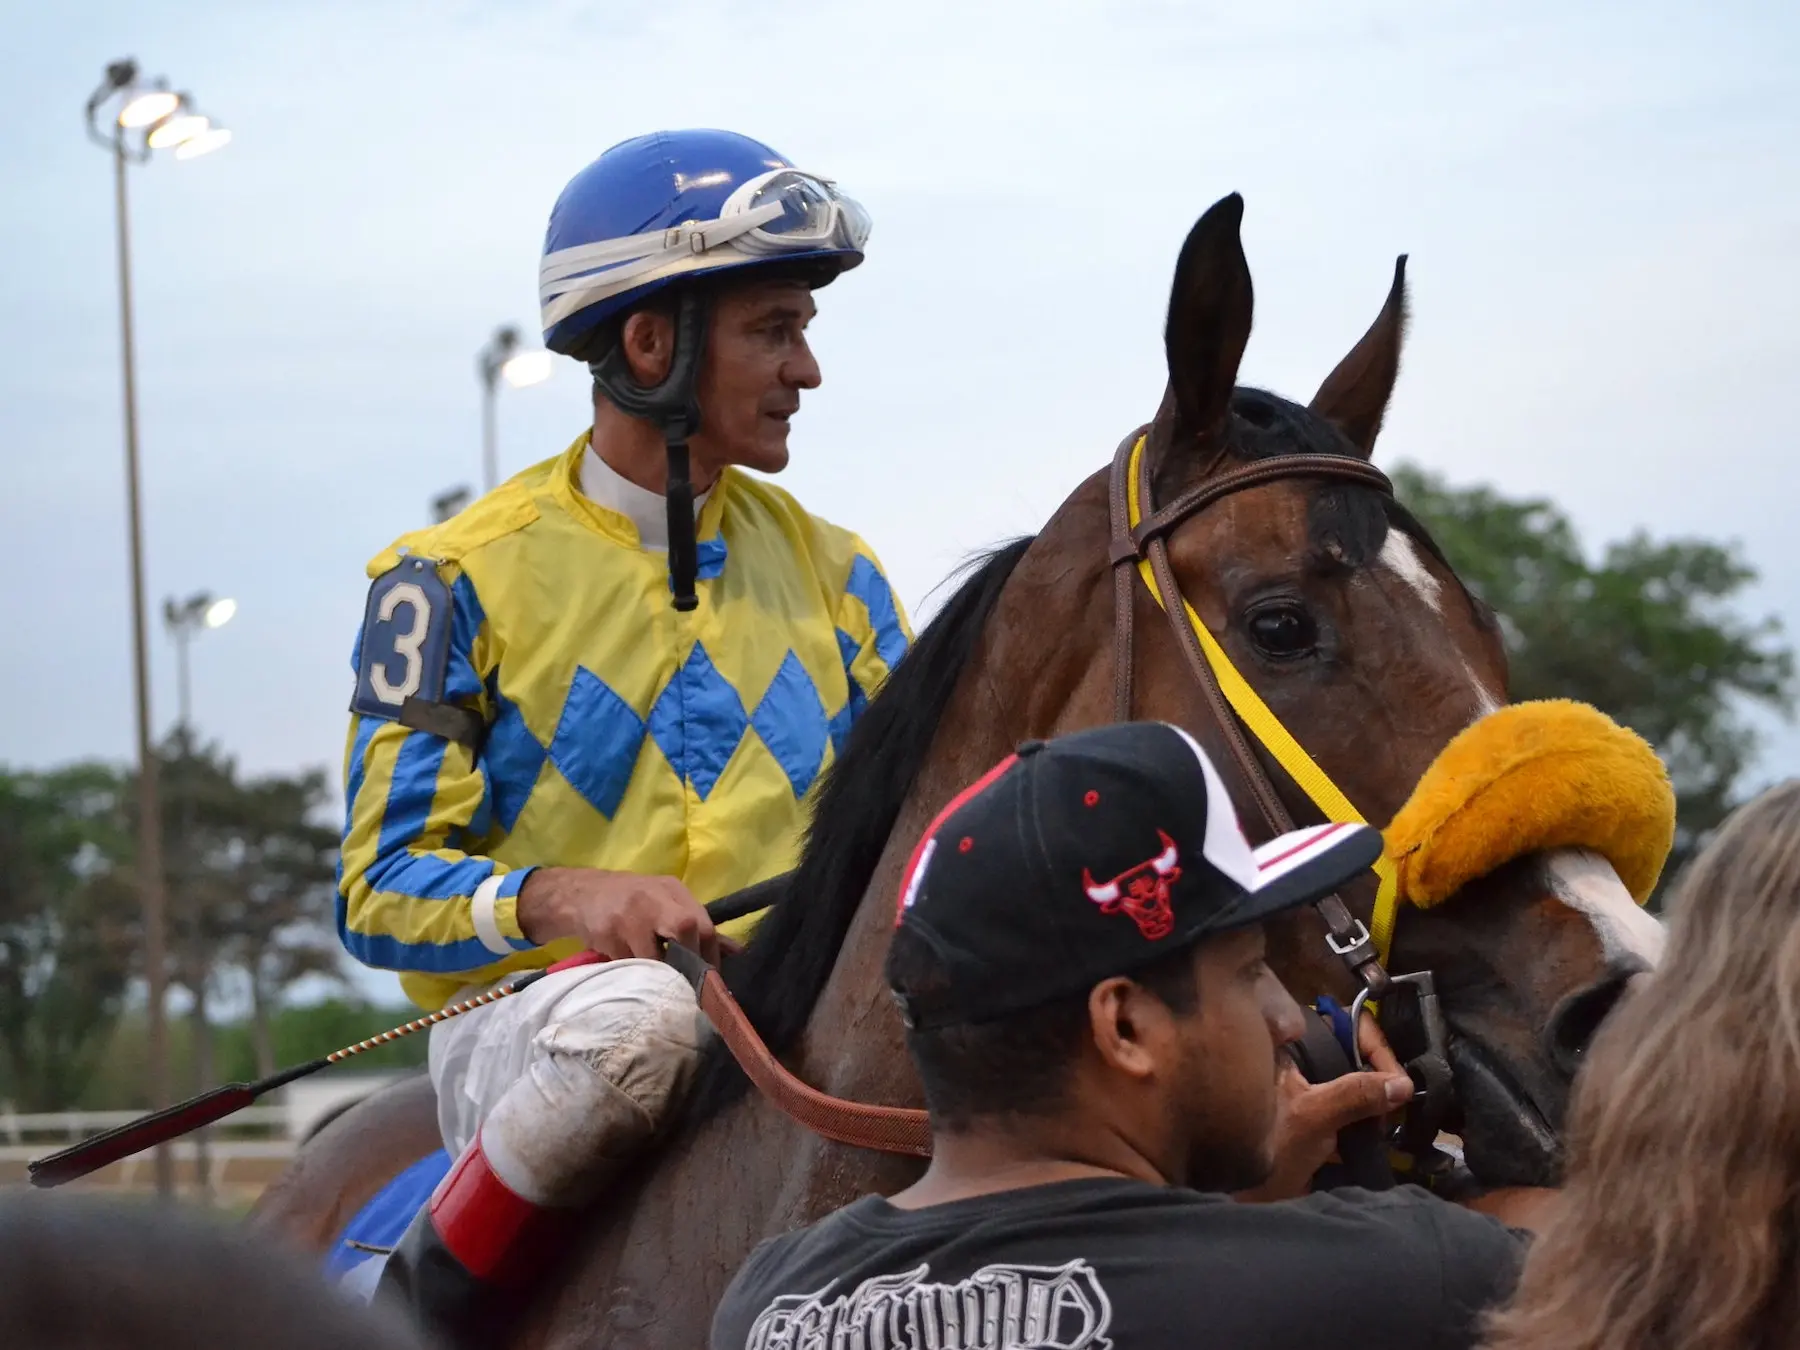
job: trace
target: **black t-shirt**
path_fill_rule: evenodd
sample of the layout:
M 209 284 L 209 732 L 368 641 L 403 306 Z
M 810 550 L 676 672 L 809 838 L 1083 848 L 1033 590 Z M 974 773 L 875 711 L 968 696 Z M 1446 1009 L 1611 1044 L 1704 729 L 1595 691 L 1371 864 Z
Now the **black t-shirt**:
M 1323 1350 L 1358 1344 L 1389 1350 L 1468 1346 L 1475 1340 L 1477 1315 L 1509 1295 L 1524 1251 L 1521 1234 L 1410 1186 L 1380 1193 L 1344 1190 L 1276 1204 L 1240 1204 L 1220 1196 L 1120 1179 L 1091 1179 L 1026 1188 L 909 1211 L 868 1196 L 811 1227 L 767 1241 L 752 1254 L 725 1294 L 712 1325 L 711 1350 L 1199 1350 L 1204 1347 Z

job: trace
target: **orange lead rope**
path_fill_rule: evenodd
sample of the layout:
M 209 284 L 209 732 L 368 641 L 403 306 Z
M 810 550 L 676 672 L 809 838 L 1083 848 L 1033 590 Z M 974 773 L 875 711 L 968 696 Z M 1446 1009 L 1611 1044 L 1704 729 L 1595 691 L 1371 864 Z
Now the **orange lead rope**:
M 931 1134 L 927 1112 L 916 1109 L 858 1103 L 828 1095 L 802 1082 L 774 1057 L 729 991 L 719 973 L 694 952 L 670 943 L 664 957 L 695 989 L 701 1009 L 711 1021 L 742 1070 L 761 1093 L 789 1117 L 820 1136 L 857 1147 L 920 1158 L 931 1157 Z

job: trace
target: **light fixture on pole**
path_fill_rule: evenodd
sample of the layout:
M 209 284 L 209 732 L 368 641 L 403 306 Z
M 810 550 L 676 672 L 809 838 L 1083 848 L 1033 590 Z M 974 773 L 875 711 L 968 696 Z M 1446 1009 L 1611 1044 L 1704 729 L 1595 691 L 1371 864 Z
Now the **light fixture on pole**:
M 145 136 L 145 144 L 150 150 L 172 149 L 208 130 L 210 122 L 206 116 L 187 110 L 185 96 L 179 96 L 177 109 L 154 123 Z
M 112 62 L 85 107 L 88 135 L 113 158 L 120 303 L 124 435 L 133 647 L 134 695 L 138 762 L 137 881 L 143 918 L 147 1008 L 146 1081 L 152 1110 L 168 1105 L 167 1042 L 164 1002 L 167 978 L 166 917 L 157 766 L 151 734 L 132 313 L 126 171 L 130 162 L 147 162 L 164 145 L 174 145 L 177 153 L 210 138 L 209 150 L 223 144 L 230 134 L 219 127 L 187 125 L 178 133 L 167 129 L 192 113 L 185 95 L 170 92 L 165 81 L 144 82 L 134 59 Z M 173 1191 L 172 1157 L 166 1147 L 156 1149 L 154 1171 L 157 1190 L 166 1195 Z
M 191 159 L 223 147 L 233 138 L 230 129 L 210 125 L 175 146 L 174 157 L 179 160 Z
M 183 733 L 191 736 L 191 695 L 189 661 L 189 647 L 194 636 L 199 632 L 224 626 L 236 615 L 237 602 L 230 598 L 216 598 L 203 590 L 178 603 L 173 597 L 165 600 L 164 611 L 165 623 L 176 644 L 178 658 L 179 726 Z
M 128 90 L 127 99 L 116 117 L 116 124 L 121 128 L 134 130 L 150 126 L 175 112 L 180 106 L 181 96 L 167 91 L 165 82 L 158 82 L 158 88 Z M 128 83 L 135 78 L 135 64 L 127 61 L 108 68 L 108 80 L 113 80 L 114 70 L 121 66 L 131 66 L 122 78 Z
M 521 348 L 519 329 L 509 325 L 500 327 L 478 355 L 477 366 L 482 388 L 482 442 L 484 491 L 492 491 L 497 484 L 496 393 L 501 379 L 516 389 L 547 380 L 552 370 L 552 356 L 547 350 Z

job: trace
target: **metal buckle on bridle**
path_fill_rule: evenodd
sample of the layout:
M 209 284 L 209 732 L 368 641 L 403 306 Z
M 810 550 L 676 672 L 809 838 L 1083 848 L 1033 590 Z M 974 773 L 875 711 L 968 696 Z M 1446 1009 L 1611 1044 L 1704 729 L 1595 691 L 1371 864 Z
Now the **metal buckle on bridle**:
M 1424 1046 L 1420 1053 L 1403 1061 L 1403 1067 L 1414 1082 L 1415 1094 L 1391 1142 L 1396 1149 L 1415 1158 L 1427 1171 L 1434 1156 L 1448 1158 L 1434 1150 L 1434 1143 L 1451 1105 L 1453 1077 L 1448 1057 L 1448 1033 L 1431 970 L 1398 974 L 1383 972 L 1389 992 L 1406 989 L 1411 995 Z M 1356 1031 L 1360 1016 L 1375 994 L 1366 983 L 1349 1006 L 1352 1062 L 1356 1071 L 1368 1069 Z
M 1355 920 L 1353 928 L 1342 938 L 1328 930 L 1326 936 L 1327 943 L 1333 953 L 1344 960 L 1354 972 L 1369 964 L 1375 955 L 1372 937 L 1366 925 L 1360 920 Z M 1372 990 L 1367 984 L 1359 998 L 1366 998 Z

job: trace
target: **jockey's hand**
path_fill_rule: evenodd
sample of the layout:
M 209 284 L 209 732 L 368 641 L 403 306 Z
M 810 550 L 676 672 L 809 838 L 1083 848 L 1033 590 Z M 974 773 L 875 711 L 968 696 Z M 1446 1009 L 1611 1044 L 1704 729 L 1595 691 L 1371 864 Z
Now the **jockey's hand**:
M 539 867 L 526 879 L 517 899 L 517 918 L 526 937 L 538 946 L 573 936 L 606 959 L 661 959 L 663 941 L 674 942 L 698 952 L 708 963 L 718 963 L 721 941 L 705 909 L 676 878 L 572 867 Z
M 1277 1111 L 1271 1146 L 1273 1167 L 1269 1178 L 1258 1187 L 1237 1194 L 1238 1200 L 1260 1202 L 1296 1198 L 1306 1194 L 1312 1178 L 1326 1163 L 1337 1160 L 1337 1131 L 1358 1121 L 1381 1117 L 1408 1101 L 1414 1093 L 1412 1081 L 1395 1063 L 1391 1071 L 1376 1069 L 1348 1074 L 1314 1086 L 1285 1055 L 1277 1086 Z M 1365 1043 L 1365 1059 L 1376 1062 Z

